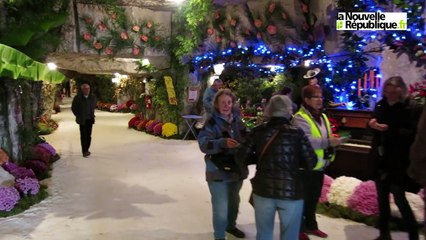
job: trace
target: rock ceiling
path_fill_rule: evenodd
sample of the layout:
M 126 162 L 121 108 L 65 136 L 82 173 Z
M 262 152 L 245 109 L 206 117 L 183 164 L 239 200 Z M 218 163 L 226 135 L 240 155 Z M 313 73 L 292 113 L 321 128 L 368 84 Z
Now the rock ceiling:
M 63 69 L 64 70 L 77 72 L 83 74 L 111 74 L 117 72 L 122 74 L 137 75 L 142 75 L 145 73 L 136 71 L 137 63 L 138 59 L 129 58 L 123 57 L 108 57 L 104 56 L 74 53 L 70 53 L 66 54 L 56 53 L 58 54 L 52 54 L 47 58 L 47 62 L 54 62 L 58 66 L 59 70 Z M 151 64 L 157 68 L 157 69 L 162 70 L 169 68 L 169 64 L 170 60 L 168 56 L 152 56 L 148 58 Z
M 115 72 L 118 72 L 122 74 L 139 75 L 143 74 L 135 70 L 137 66 L 138 59 L 128 58 L 128 56 L 114 57 L 100 56 L 102 55 L 84 53 L 84 52 L 79 53 L 74 51 L 70 51 L 66 52 L 57 52 L 49 55 L 46 62 L 54 62 L 59 68 L 65 71 L 73 71 L 82 74 L 111 74 Z M 173 12 L 179 5 L 176 0 L 119 0 L 120 6 L 148 9 L 154 12 Z M 152 65 L 159 69 L 166 69 L 170 67 L 170 56 L 151 56 L 147 57 Z M 253 0 L 214 0 L 213 3 L 217 5 L 239 4 L 248 2 Z M 80 5 L 92 5 L 93 1 L 89 0 L 75 0 Z M 65 36 L 65 38 L 74 38 L 73 36 Z M 68 32 L 73 32 L 73 29 L 68 29 Z

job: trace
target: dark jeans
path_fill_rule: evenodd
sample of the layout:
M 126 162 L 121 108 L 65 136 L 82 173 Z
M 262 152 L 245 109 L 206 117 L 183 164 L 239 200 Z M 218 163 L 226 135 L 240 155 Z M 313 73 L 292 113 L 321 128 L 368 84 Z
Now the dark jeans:
M 378 195 L 379 213 L 379 221 L 378 225 L 380 232 L 380 236 L 385 237 L 390 235 L 389 223 L 391 216 L 389 198 L 389 194 L 392 193 L 394 197 L 395 204 L 396 204 L 402 216 L 404 222 L 408 231 L 410 240 L 419 240 L 418 225 L 410 206 L 405 196 L 405 190 L 402 183 L 389 182 L 389 179 L 379 179 L 375 181 Z
M 211 196 L 212 207 L 213 213 L 213 221 L 214 235 L 215 239 L 225 239 L 225 231 L 234 229 L 236 226 L 236 221 L 238 214 L 239 209 L 240 199 L 239 193 L 242 186 L 243 181 L 241 179 L 240 181 L 228 182 L 208 181 L 208 185 Z
M 80 124 L 79 126 L 80 130 L 80 135 L 81 145 L 82 151 L 83 153 L 88 152 L 91 144 L 91 138 L 93 123 L 93 119 L 89 119 L 87 120 L 86 120 L 84 125 Z
M 318 224 L 316 218 L 316 210 L 317 204 L 321 195 L 322 188 L 323 184 L 324 172 L 322 171 L 311 171 L 303 173 L 304 189 L 304 205 L 302 221 L 301 231 L 308 230 L 318 230 Z

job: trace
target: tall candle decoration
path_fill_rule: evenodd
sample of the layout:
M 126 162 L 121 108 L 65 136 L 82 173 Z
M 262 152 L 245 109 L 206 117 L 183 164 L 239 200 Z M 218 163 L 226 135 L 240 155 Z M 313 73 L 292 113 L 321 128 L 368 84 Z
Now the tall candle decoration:
M 370 88 L 372 88 L 371 84 L 371 80 L 372 82 L 374 78 L 374 70 L 370 70 L 369 73 L 370 74 L 369 78 L 370 84 Z
M 378 77 L 376 79 L 376 89 L 378 94 L 377 95 L 377 99 L 380 99 L 382 95 L 382 92 L 380 88 L 381 88 L 381 79 L 382 78 Z
M 367 75 L 365 72 L 364 77 L 364 91 L 368 90 L 367 89 Z
M 357 93 L 358 97 L 362 96 L 361 95 L 361 78 L 358 78 Z

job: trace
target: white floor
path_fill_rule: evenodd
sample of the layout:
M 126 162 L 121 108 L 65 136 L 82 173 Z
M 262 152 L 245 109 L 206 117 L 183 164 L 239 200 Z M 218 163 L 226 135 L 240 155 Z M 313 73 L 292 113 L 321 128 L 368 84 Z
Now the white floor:
M 46 137 L 49 143 L 53 145 L 61 155 L 61 159 L 53 165 L 52 177 L 46 181 L 50 193 L 50 197 L 21 214 L 12 217 L 0 219 L 0 240 L 30 239 L 43 240 L 114 240 L 118 239 L 129 240 L 176 240 L 180 239 L 197 240 L 212 240 L 211 209 L 208 190 L 204 178 L 204 169 L 203 154 L 199 151 L 197 141 L 166 140 L 127 128 L 127 123 L 132 114 L 109 113 L 98 111 L 93 131 L 93 138 L 90 158 L 83 158 L 81 154 L 78 127 L 75 123 L 68 105 L 62 105 L 62 112 L 53 116 L 60 126 L 55 133 Z M 378 233 L 376 229 L 355 222 L 318 215 L 320 228 L 329 234 L 329 240 L 353 240 L 374 239 Z M 239 226 L 247 235 L 246 239 L 251 240 L 255 239 L 255 230 L 253 210 L 247 201 L 250 190 L 249 182 L 245 181 L 241 194 L 242 200 L 238 222 Z M 395 240 L 408 239 L 406 233 L 396 232 L 391 234 Z

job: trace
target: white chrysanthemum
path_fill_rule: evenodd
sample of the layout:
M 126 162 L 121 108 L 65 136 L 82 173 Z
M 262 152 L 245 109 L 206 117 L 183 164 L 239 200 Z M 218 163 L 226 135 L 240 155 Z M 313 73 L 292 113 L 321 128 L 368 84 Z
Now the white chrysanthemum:
M 351 177 L 342 176 L 337 178 L 332 182 L 328 195 L 328 201 L 331 203 L 346 207 L 348 207 L 348 200 L 353 193 L 356 187 L 360 184 L 361 184 L 361 180 Z
M 410 206 L 417 221 L 417 222 L 422 223 L 424 220 L 424 204 L 425 204 L 422 198 L 417 194 L 406 192 L 405 194 Z M 391 193 L 392 197 L 390 198 L 390 202 L 391 212 L 392 216 L 401 218 L 401 215 L 397 206 L 396 205 L 392 194 Z

